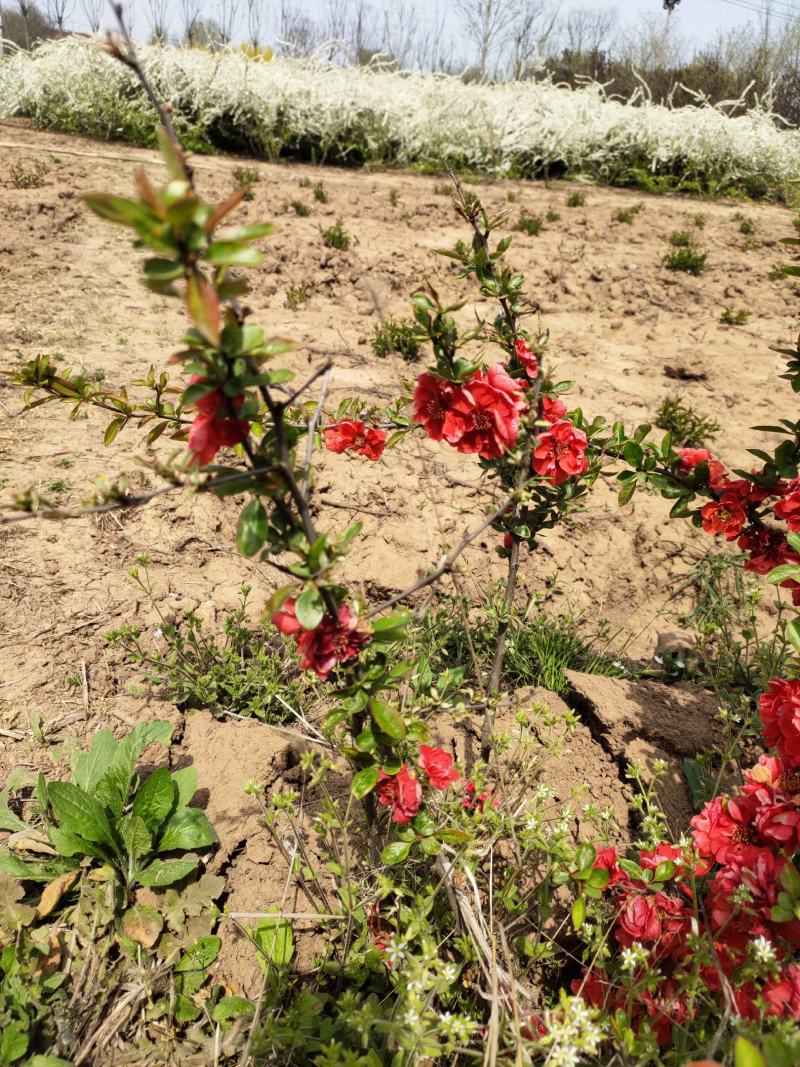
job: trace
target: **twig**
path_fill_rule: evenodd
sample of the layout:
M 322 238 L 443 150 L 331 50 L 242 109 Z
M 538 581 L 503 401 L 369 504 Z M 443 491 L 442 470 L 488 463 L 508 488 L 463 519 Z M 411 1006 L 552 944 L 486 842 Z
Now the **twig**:
M 317 405 L 307 424 L 307 435 L 305 465 L 303 475 L 303 492 L 308 496 L 313 456 L 316 427 L 328 392 L 330 377 L 331 363 L 318 371 L 294 396 L 295 397 L 313 381 L 322 374 L 323 380 L 320 395 Z
M 364 616 L 368 619 L 403 601 L 413 594 L 437 581 L 441 576 L 450 571 L 456 559 L 465 551 L 467 547 L 504 514 L 507 508 L 515 500 L 515 495 L 511 494 L 497 510 L 492 513 L 477 527 L 465 534 L 461 541 L 451 552 L 444 556 L 436 568 L 396 595 L 371 608 Z
M 89 702 L 89 687 L 86 661 L 85 659 L 81 661 L 81 670 L 82 692 L 83 703 L 86 715 L 88 717 L 90 709 Z

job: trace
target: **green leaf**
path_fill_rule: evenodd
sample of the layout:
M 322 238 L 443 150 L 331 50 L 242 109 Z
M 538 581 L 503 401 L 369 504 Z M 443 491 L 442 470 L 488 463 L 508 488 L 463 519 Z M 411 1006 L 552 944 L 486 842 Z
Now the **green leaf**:
M 374 764 L 363 769 L 354 775 L 351 785 L 351 791 L 353 796 L 357 799 L 361 799 L 373 790 L 377 784 L 379 775 L 379 768 Z
M 635 479 L 631 479 L 625 483 L 619 492 L 618 497 L 618 501 L 620 505 L 624 505 L 628 503 L 634 494 L 637 488 L 637 483 Z
M 313 630 L 318 626 L 324 615 L 324 603 L 320 592 L 316 586 L 308 585 L 297 600 L 295 606 L 295 614 L 302 627 L 307 630 Z
M 132 814 L 141 818 L 151 834 L 155 834 L 173 809 L 177 795 L 177 788 L 168 769 L 163 767 L 153 772 L 137 791 L 132 806 Z
M 142 817 L 134 814 L 130 814 L 123 817 L 118 824 L 118 831 L 125 847 L 128 856 L 133 862 L 134 867 L 138 859 L 150 852 L 152 845 L 152 841 L 147 825 Z
M 254 267 L 260 264 L 263 257 L 257 249 L 228 240 L 220 240 L 212 243 L 208 248 L 204 258 L 215 266 L 231 266 Z
M 796 652 L 800 653 L 800 618 L 795 618 L 787 625 L 786 635 L 788 640 L 794 648 Z
M 790 579 L 800 580 L 800 565 L 796 564 L 785 564 L 775 568 L 768 573 L 767 580 L 770 584 L 778 585 L 785 580 Z
M 268 518 L 263 505 L 259 499 L 253 499 L 245 507 L 240 514 L 237 526 L 237 547 L 242 554 L 249 557 L 253 556 L 263 545 L 267 539 L 269 532 Z
M 381 857 L 382 862 L 388 865 L 394 865 L 404 861 L 408 857 L 411 847 L 410 843 L 397 841 L 389 844 L 382 850 Z
M 596 859 L 596 849 L 591 843 L 585 842 L 577 850 L 575 862 L 576 867 L 580 870 L 584 870 L 594 864 Z
M 195 808 L 183 808 L 175 812 L 170 818 L 164 827 L 158 845 L 160 851 L 183 850 L 192 850 L 207 847 L 217 842 L 217 838 L 205 813 Z
M 401 740 L 406 737 L 407 728 L 403 717 L 394 709 L 376 700 L 370 700 L 369 705 L 371 715 L 375 723 L 382 732 L 394 740 Z
M 53 782 L 47 786 L 47 798 L 61 828 L 93 843 L 114 845 L 114 838 L 105 809 L 98 801 L 70 782 Z
M 253 933 L 253 939 L 256 945 L 261 951 L 258 957 L 259 964 L 266 974 L 271 964 L 279 968 L 287 967 L 294 955 L 294 944 L 291 924 L 286 920 L 276 915 L 275 918 L 269 917 L 262 918 Z
M 5 788 L 0 794 L 0 830 L 6 830 L 12 832 L 28 831 L 30 829 L 27 824 L 11 811 L 8 804 L 9 794 L 9 789 Z
M 158 224 L 159 220 L 151 210 L 137 201 L 107 194 L 86 194 L 82 199 L 89 209 L 102 218 L 118 224 L 136 228 L 142 226 L 151 227 Z
M 785 888 L 794 902 L 800 897 L 800 873 L 792 862 L 787 862 L 781 871 L 780 878 L 781 885 Z
M 218 956 L 221 946 L 221 939 L 215 935 L 209 935 L 200 938 L 184 953 L 175 968 L 175 973 L 183 973 L 195 970 L 206 970 Z
M 126 416 L 115 416 L 108 425 L 104 434 L 103 441 L 105 446 L 110 445 L 127 422 Z
M 734 1049 L 735 1051 L 734 1067 L 767 1067 L 763 1058 L 756 1046 L 742 1036 L 736 1038 Z
M 134 770 L 141 754 L 149 745 L 156 742 L 167 746 L 172 736 L 172 726 L 164 720 L 154 720 L 146 723 L 137 724 L 126 737 L 119 742 L 108 769 L 99 780 L 95 789 L 96 797 L 118 817 L 122 814 L 122 810 L 127 802 Z
M 244 1015 L 252 1013 L 255 1009 L 255 1005 L 252 1001 L 240 996 L 233 995 L 223 997 L 214 1008 L 212 1014 L 212 1022 L 221 1022 Z
M 633 441 L 629 441 L 622 447 L 622 453 L 625 460 L 630 466 L 639 467 L 643 461 L 644 453 L 641 445 Z
M 573 926 L 576 931 L 580 929 L 584 922 L 586 910 L 585 900 L 582 896 L 575 899 L 572 908 L 572 918 Z
M 146 868 L 137 873 L 136 880 L 142 886 L 155 888 L 171 885 L 183 879 L 197 868 L 199 861 L 195 859 L 188 860 L 164 860 L 156 859 Z
M 800 553 L 800 533 L 796 532 L 789 532 L 786 538 L 788 543 L 791 548 Z
M 75 756 L 73 768 L 73 776 L 75 784 L 89 794 L 93 794 L 98 781 L 109 767 L 117 746 L 116 740 L 112 731 L 105 729 L 97 732 L 92 738 L 90 749 L 81 751 Z
M 183 994 L 178 994 L 175 999 L 174 1016 L 177 1022 L 182 1023 L 194 1022 L 201 1015 L 201 1011 L 192 1001 L 189 997 Z
M 29 1039 L 26 1026 L 20 1022 L 12 1022 L 5 1028 L 0 1041 L 0 1063 L 11 1064 L 20 1059 L 28 1049 Z
M 176 771 L 172 772 L 172 778 L 177 788 L 177 805 L 179 808 L 187 806 L 192 800 L 197 789 L 197 770 L 193 765 L 189 765 Z

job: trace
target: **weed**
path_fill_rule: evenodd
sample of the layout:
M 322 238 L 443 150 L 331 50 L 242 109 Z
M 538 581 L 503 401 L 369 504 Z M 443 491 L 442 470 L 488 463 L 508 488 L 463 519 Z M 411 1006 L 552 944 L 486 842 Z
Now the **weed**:
M 620 209 L 615 212 L 613 217 L 615 221 L 625 224 L 631 224 L 638 213 L 642 212 L 644 205 L 640 202 L 638 202 L 627 209 Z
M 298 181 L 298 185 L 302 188 L 312 188 L 312 180 L 307 176 L 303 176 Z
M 238 167 L 233 170 L 233 177 L 238 186 L 244 190 L 244 200 L 251 202 L 254 198 L 253 186 L 260 181 L 260 176 L 258 170 L 253 167 Z
M 406 362 L 414 362 L 418 357 L 421 343 L 418 329 L 413 321 L 408 319 L 396 319 L 390 316 L 382 322 L 376 325 L 372 342 L 373 350 L 377 356 L 384 357 L 392 353 L 400 354 Z
M 451 196 L 453 192 L 453 186 L 449 183 L 438 183 L 434 185 L 433 191 L 435 195 L 446 196 Z
M 720 316 L 720 322 L 726 325 L 733 326 L 746 324 L 750 316 L 750 311 L 743 309 L 739 309 L 734 312 L 732 309 L 726 306 Z
M 707 253 L 701 250 L 694 244 L 689 235 L 679 231 L 674 231 L 670 238 L 670 243 L 674 246 L 674 250 L 666 255 L 663 260 L 663 264 L 668 270 L 686 273 L 695 276 L 699 276 L 705 268 L 707 259 Z
M 124 626 L 106 634 L 107 643 L 123 650 L 128 661 L 140 668 L 147 682 L 160 690 L 179 708 L 207 708 L 217 715 L 228 713 L 251 716 L 273 722 L 283 722 L 291 713 L 286 709 L 298 701 L 299 687 L 290 677 L 290 665 L 281 654 L 278 643 L 270 645 L 262 633 L 251 630 L 244 622 L 249 587 L 242 586 L 240 606 L 224 620 L 224 639 L 219 641 L 205 633 L 202 621 L 194 612 L 188 612 L 175 624 L 163 621 L 154 636 L 155 642 L 145 642 L 141 626 Z M 155 589 L 142 558 L 130 574 L 158 609 L 153 596 Z
M 298 217 L 308 217 L 311 213 L 311 209 L 309 205 L 299 200 L 294 200 L 290 202 L 290 206 Z
M 704 230 L 706 223 L 706 216 L 701 213 L 696 213 L 693 218 L 693 224 L 697 229 Z
M 61 495 L 68 491 L 70 484 L 68 480 L 61 478 L 63 479 L 56 479 L 50 482 L 47 487 L 47 493 L 54 495 Z
M 519 198 L 519 193 L 511 190 L 509 190 L 506 195 L 507 203 L 514 203 L 518 202 Z
M 329 199 L 328 194 L 321 179 L 313 185 L 313 194 L 315 201 L 323 204 L 327 204 Z
M 720 428 L 717 423 L 698 414 L 678 396 L 664 398 L 658 409 L 655 422 L 659 428 L 671 433 L 675 444 L 684 447 L 700 447 L 714 440 Z
M 64 457 L 57 461 L 56 466 L 61 469 L 67 469 L 71 468 L 74 464 L 74 459 L 68 457 Z
M 295 311 L 308 301 L 310 293 L 308 283 L 304 281 L 295 286 L 291 286 L 286 290 L 285 306 L 291 310 Z
M 392 207 L 396 207 L 399 202 L 399 194 L 397 188 L 392 188 L 389 192 L 389 200 Z
M 347 251 L 350 245 L 351 237 L 344 228 L 341 218 L 339 218 L 333 226 L 321 232 L 323 243 L 327 246 L 342 251 Z
M 586 198 L 585 193 L 576 191 L 569 194 L 566 200 L 566 206 L 570 208 L 580 207 L 585 205 Z
M 8 171 L 10 184 L 17 189 L 41 188 L 45 183 L 45 179 L 50 169 L 42 160 L 37 160 L 28 165 L 21 161 L 11 164 Z
M 522 212 L 514 228 L 518 231 L 522 232 L 530 236 L 536 236 L 540 234 L 544 225 L 544 221 L 542 217 L 537 215 L 532 215 Z
M 560 213 L 552 209 L 548 209 L 545 215 L 545 221 L 549 223 L 554 223 L 560 221 L 561 217 Z
M 744 216 L 739 211 L 733 216 L 739 223 L 739 232 L 745 236 L 752 236 L 755 232 L 755 224 L 753 220 Z

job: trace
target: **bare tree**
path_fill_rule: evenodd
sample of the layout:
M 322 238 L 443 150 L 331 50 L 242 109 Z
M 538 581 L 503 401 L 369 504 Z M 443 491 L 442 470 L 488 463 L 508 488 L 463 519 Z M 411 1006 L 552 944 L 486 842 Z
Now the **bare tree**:
M 97 34 L 100 28 L 104 6 L 104 0 L 81 0 L 81 7 L 86 20 L 92 33 Z
M 31 19 L 36 11 L 36 4 L 31 0 L 16 0 L 18 11 L 23 24 L 24 42 L 26 50 L 30 50 L 31 40 Z
M 511 54 L 511 74 L 514 79 L 520 79 L 535 60 L 540 58 L 555 29 L 559 10 L 548 0 L 520 0 L 511 20 L 505 37 Z
M 380 39 L 382 52 L 393 59 L 400 68 L 407 68 L 411 63 L 421 25 L 415 4 L 407 5 L 401 0 L 390 10 L 385 10 Z
M 617 22 L 618 14 L 615 8 L 608 9 L 584 7 L 571 9 L 563 23 L 564 43 L 568 51 L 578 54 L 585 53 L 597 54 L 602 50 Z
M 181 23 L 182 37 L 190 47 L 196 43 L 196 27 L 201 15 L 201 0 L 181 0 Z
M 168 0 L 147 0 L 147 17 L 150 27 L 152 39 L 155 43 L 162 44 L 166 42 L 168 29 Z
M 309 55 L 320 44 L 320 31 L 318 25 L 296 7 L 292 0 L 281 0 L 278 35 L 281 46 L 284 51 L 297 56 Z
M 262 38 L 264 27 L 264 4 L 263 0 L 246 0 L 248 34 L 250 43 L 254 49 L 258 50 L 262 42 Z
M 65 32 L 65 24 L 67 20 L 71 15 L 74 8 L 73 0 L 47 0 L 46 7 L 47 16 L 60 32 Z
M 495 44 L 506 32 L 514 19 L 519 7 L 518 0 L 454 0 L 454 6 L 461 16 L 465 28 L 473 44 L 477 46 L 479 57 L 479 72 L 481 77 L 485 77 L 488 71 L 490 60 Z
M 216 22 L 220 31 L 222 43 L 226 46 L 232 41 L 236 26 L 239 9 L 239 0 L 219 0 L 217 7 L 217 11 Z

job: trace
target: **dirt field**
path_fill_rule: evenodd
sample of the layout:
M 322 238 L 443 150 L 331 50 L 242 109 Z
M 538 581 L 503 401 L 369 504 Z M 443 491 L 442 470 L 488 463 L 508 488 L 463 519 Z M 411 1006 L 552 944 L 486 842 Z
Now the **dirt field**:
M 509 255 L 540 300 L 559 376 L 575 380 L 574 396 L 586 412 L 632 424 L 651 419 L 664 396 L 680 393 L 699 411 L 724 423 L 715 449 L 728 463 L 747 464 L 746 447 L 764 445 L 766 435 L 745 431 L 794 410 L 789 386 L 775 390 L 782 358 L 768 347 L 792 340 L 796 310 L 790 285 L 767 280 L 793 218 L 783 207 L 713 203 L 587 187 L 584 207 L 564 206 L 571 187 L 507 182 L 479 188 L 489 208 L 562 215 L 536 238 L 516 233 Z M 138 553 L 148 553 L 165 613 L 197 608 L 211 624 L 236 603 L 240 583 L 250 582 L 255 613 L 275 583 L 267 567 L 239 557 L 232 539 L 235 509 L 172 495 L 128 515 L 55 524 L 29 522 L 0 526 L 0 594 L 2 598 L 0 669 L 0 783 L 13 765 L 49 768 L 61 750 L 34 742 L 29 716 L 40 716 L 50 740 L 82 739 L 102 724 L 118 728 L 155 713 L 175 717 L 175 709 L 129 692 L 137 677 L 105 643 L 103 633 L 120 623 L 156 624 L 125 573 Z M 288 363 L 302 369 L 333 357 L 333 400 L 358 393 L 373 401 L 392 399 L 410 368 L 398 358 L 377 359 L 369 343 L 377 317 L 370 289 L 387 313 L 408 315 L 409 298 L 424 275 L 456 299 L 464 290 L 449 262 L 433 253 L 463 235 L 446 197 L 433 191 L 440 179 L 256 164 L 261 178 L 241 221 L 272 220 L 276 232 L 264 242 L 265 264 L 252 273 L 254 317 L 271 333 L 293 339 L 299 347 Z M 149 294 L 138 280 L 138 256 L 124 233 L 89 216 L 78 196 L 88 190 L 129 193 L 137 160 L 162 170 L 151 152 L 35 131 L 12 122 L 0 124 L 0 354 L 7 370 L 43 353 L 119 386 L 162 364 L 177 345 L 184 325 L 179 306 Z M 525 560 L 522 597 L 546 588 L 592 618 L 605 617 L 634 656 L 650 657 L 658 635 L 676 626 L 662 611 L 677 579 L 709 542 L 685 524 L 667 521 L 667 504 L 641 494 L 619 512 L 612 489 L 601 485 L 589 499 L 582 533 L 561 530 L 544 535 L 538 557 Z M 474 462 L 416 436 L 376 464 L 327 456 L 317 484 L 325 499 L 350 507 L 326 509 L 320 521 L 336 528 L 359 516 L 365 523 L 365 547 L 349 568 L 371 597 L 401 587 L 438 558 L 475 519 Z M 136 486 L 156 484 L 135 462 L 145 445 L 134 427 L 103 448 L 103 414 L 92 410 L 71 422 L 67 406 L 48 405 L 24 414 L 21 391 L 3 382 L 0 387 L 1 498 L 32 485 L 64 505 L 80 503 L 101 477 L 127 472 Z M 707 217 L 698 242 L 709 251 L 708 268 L 699 278 L 670 272 L 660 265 L 672 230 L 691 230 L 697 212 Z M 198 179 L 204 194 L 220 199 L 232 189 L 236 159 L 198 159 Z M 490 537 L 468 555 L 465 566 L 475 583 L 503 572 Z M 49 166 L 42 188 L 15 189 L 8 175 L 12 165 L 37 160 Z M 354 240 L 347 254 L 324 247 L 319 232 L 340 217 Z M 296 312 L 285 307 L 286 288 L 307 282 L 311 299 Z M 725 327 L 718 321 L 724 305 L 752 312 L 747 326 Z M 297 181 L 324 181 L 330 202 L 319 205 Z M 630 226 L 613 221 L 614 212 L 642 200 L 644 207 Z M 752 241 L 740 235 L 737 209 L 756 223 Z M 282 207 L 298 198 L 313 208 L 305 219 Z M 88 690 L 74 684 L 85 664 Z

